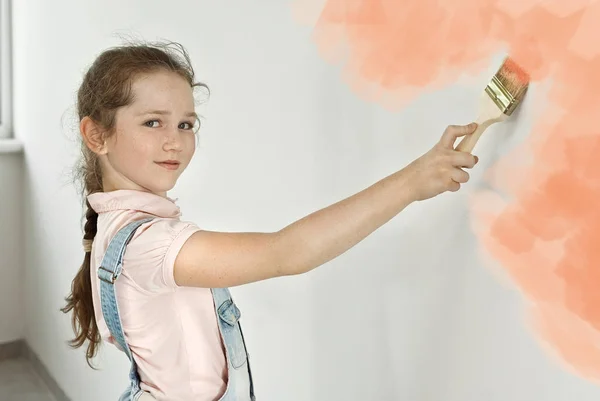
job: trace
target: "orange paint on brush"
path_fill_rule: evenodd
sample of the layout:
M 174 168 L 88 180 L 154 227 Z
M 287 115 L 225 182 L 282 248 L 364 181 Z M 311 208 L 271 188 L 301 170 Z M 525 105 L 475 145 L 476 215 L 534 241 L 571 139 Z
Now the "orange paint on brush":
M 472 223 L 482 245 L 532 302 L 531 315 L 538 331 L 557 354 L 579 373 L 591 379 L 600 379 L 600 249 L 600 151 L 600 73 L 600 1 L 574 0 L 454 0 L 450 2 L 434 0 L 326 0 L 315 26 L 314 38 L 322 55 L 329 60 L 345 63 L 344 76 L 349 85 L 362 97 L 396 110 L 425 90 L 429 91 L 451 84 L 463 75 L 475 75 L 487 70 L 491 55 L 504 50 L 531 75 L 532 83 L 550 78 L 551 85 L 545 112 L 539 114 L 526 143 L 501 159 L 487 174 L 495 188 L 511 197 L 510 204 L 495 191 L 476 193 L 471 200 Z M 302 9 L 303 0 L 296 0 L 296 10 Z

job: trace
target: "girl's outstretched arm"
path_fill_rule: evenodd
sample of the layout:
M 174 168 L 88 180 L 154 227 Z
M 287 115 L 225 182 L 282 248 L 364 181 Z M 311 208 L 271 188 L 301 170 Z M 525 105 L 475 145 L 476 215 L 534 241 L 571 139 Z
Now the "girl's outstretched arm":
M 216 288 L 235 286 L 281 276 L 301 274 L 318 267 L 344 253 L 391 219 L 413 202 L 430 198 L 446 191 L 457 191 L 461 184 L 468 181 L 469 175 L 461 168 L 472 168 L 477 161 L 476 157 L 468 153 L 453 150 L 455 140 L 460 136 L 472 133 L 476 126 L 471 124 L 466 126 L 449 126 L 439 142 L 428 152 L 401 170 L 377 182 L 371 186 L 341 201 L 313 213 L 274 233 L 223 233 L 207 231 L 196 232 L 185 242 L 176 259 L 174 270 L 175 282 L 181 286 Z

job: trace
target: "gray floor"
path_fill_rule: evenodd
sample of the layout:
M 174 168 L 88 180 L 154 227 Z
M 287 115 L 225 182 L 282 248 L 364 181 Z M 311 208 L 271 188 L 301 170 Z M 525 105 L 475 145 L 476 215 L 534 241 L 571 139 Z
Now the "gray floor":
M 55 401 L 40 378 L 34 372 L 26 359 L 21 358 L 17 359 L 8 359 L 0 362 L 0 401 Z

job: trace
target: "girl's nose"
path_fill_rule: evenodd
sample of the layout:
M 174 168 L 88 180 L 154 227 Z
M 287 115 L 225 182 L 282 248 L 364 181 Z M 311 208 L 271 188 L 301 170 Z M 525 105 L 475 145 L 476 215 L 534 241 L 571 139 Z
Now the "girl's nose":
M 180 151 L 182 145 L 179 131 L 177 127 L 169 128 L 166 133 L 164 146 L 165 150 L 175 150 Z

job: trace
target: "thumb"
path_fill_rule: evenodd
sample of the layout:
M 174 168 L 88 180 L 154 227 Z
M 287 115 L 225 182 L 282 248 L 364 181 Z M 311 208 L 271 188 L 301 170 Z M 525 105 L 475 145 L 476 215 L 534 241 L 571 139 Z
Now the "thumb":
M 477 124 L 473 122 L 467 125 L 449 125 L 444 132 L 440 141 L 441 145 L 447 148 L 453 148 L 455 142 L 457 138 L 463 136 L 473 133 L 477 127 Z

